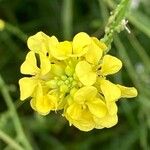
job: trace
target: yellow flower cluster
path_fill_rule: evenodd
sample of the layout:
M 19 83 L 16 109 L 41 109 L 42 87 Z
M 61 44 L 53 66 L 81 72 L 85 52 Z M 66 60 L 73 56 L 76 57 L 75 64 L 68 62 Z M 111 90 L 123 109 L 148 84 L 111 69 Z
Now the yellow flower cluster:
M 39 113 L 43 115 L 47 115 L 51 111 L 56 111 L 61 110 L 64 117 L 69 121 L 70 125 L 73 125 L 79 129 L 83 131 L 87 131 L 91 130 L 95 128 L 99 129 L 104 128 L 109 128 L 113 126 L 117 123 L 118 119 L 117 114 L 117 107 L 116 103 L 119 98 L 124 97 L 129 98 L 137 96 L 137 90 L 133 87 L 125 87 L 118 84 L 114 84 L 107 79 L 106 76 L 117 73 L 122 67 L 122 62 L 118 58 L 104 53 L 107 48 L 105 44 L 94 37 L 90 37 L 87 33 L 81 32 L 75 35 L 72 41 L 67 41 L 59 42 L 55 36 L 50 37 L 42 32 L 38 32 L 38 33 L 30 37 L 27 42 L 29 51 L 24 62 L 21 66 L 21 73 L 29 76 L 21 78 L 19 81 L 21 95 L 19 99 L 24 100 L 30 97 L 31 99 L 30 103 L 32 108 Z

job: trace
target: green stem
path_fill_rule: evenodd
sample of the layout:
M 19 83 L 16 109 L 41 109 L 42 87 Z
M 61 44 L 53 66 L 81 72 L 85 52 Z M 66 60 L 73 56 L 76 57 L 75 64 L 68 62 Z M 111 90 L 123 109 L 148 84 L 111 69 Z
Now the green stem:
M 137 11 L 136 12 L 132 12 L 127 15 L 127 17 L 131 23 L 132 24 L 138 29 L 150 38 L 150 29 L 149 31 L 150 22 L 149 17 L 144 14 L 140 13 Z
M 104 38 L 101 40 L 105 42 L 108 47 L 107 51 L 106 52 L 106 53 L 110 50 L 112 41 L 113 41 L 113 37 L 115 33 L 118 33 L 122 31 L 125 27 L 125 26 L 122 22 L 124 18 L 125 20 L 126 9 L 127 11 L 128 4 L 130 0 L 122 0 L 120 3 L 112 13 L 113 14 L 109 17 L 107 25 L 106 25 Z
M 108 13 L 109 15 L 108 10 L 105 3 L 104 4 L 104 0 L 98 0 L 100 11 L 101 9 L 100 13 L 101 13 L 104 24 L 108 23 L 106 21 L 109 16 L 108 17 Z
M 5 86 L 5 82 L 4 82 L 2 77 L 1 76 L 0 74 L 0 88 L 2 95 L 3 96 L 6 103 L 10 112 L 10 114 L 14 123 L 15 128 L 19 138 L 20 138 L 20 139 L 22 143 L 26 148 L 28 150 L 32 150 L 32 148 L 30 144 L 27 139 L 26 135 L 24 133 L 22 126 L 20 122 L 19 117 L 16 111 L 15 107 L 13 103 L 13 101 L 9 93 L 6 84 Z
M 143 33 L 149 37 L 150 37 L 150 33 L 149 26 L 150 24 L 149 17 L 144 14 L 142 14 L 142 13 L 138 11 L 134 12 L 135 11 L 129 11 L 127 14 L 127 18 L 129 21 L 130 22 L 138 29 L 142 31 Z M 116 5 L 116 3 L 112 0 L 107 1 L 109 0 L 106 1 L 108 5 L 111 9 L 115 9 L 114 8 Z
M 5 133 L 1 130 L 0 131 L 0 139 L 1 139 L 10 146 L 12 146 L 10 147 L 16 150 L 25 150 L 23 148 L 10 137 Z
M 5 43 L 7 45 L 9 50 L 14 54 L 17 59 L 22 59 L 22 55 L 23 55 L 22 51 L 20 51 L 20 48 L 18 46 L 11 37 L 11 36 L 7 31 L 3 31 L 0 36 L 3 43 Z M 16 54 L 17 52 L 17 56 Z
M 115 35 L 114 42 L 120 56 L 124 62 L 124 64 L 127 70 L 129 75 L 131 78 L 131 79 L 136 87 L 138 88 L 139 92 L 139 93 L 143 93 L 148 96 L 150 96 L 149 89 L 145 88 L 145 84 L 144 86 L 139 79 L 139 77 L 138 77 L 136 72 L 135 71 L 134 66 L 133 66 L 131 61 L 127 53 L 123 44 L 117 35 L 116 37 Z
M 6 23 L 5 29 L 16 36 L 24 42 L 26 42 L 28 37 L 25 33 L 24 33 L 18 28 L 12 25 L 13 24 Z
M 124 46 L 118 36 L 115 36 L 114 41 L 114 43 L 117 49 L 120 56 L 124 62 L 126 68 L 133 82 L 137 87 L 140 86 L 139 80 L 138 79 L 136 75 L 136 71 L 135 73 L 134 68 L 126 51 Z
M 150 62 L 150 58 L 142 46 L 134 35 L 135 34 L 131 34 L 126 36 L 128 37 L 129 41 L 133 47 L 134 49 L 137 53 L 143 62 L 145 66 L 145 69 L 146 67 L 149 73 L 150 71 L 150 66 L 149 68 Z
M 72 35 L 72 20 L 73 16 L 72 18 L 73 13 L 72 10 L 73 0 L 63 0 L 62 16 L 63 31 L 64 38 L 66 39 L 70 39 Z

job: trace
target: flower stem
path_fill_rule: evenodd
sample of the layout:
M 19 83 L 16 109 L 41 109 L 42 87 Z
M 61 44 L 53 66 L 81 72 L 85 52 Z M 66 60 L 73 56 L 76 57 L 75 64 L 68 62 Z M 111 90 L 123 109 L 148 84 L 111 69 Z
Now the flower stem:
M 23 148 L 10 137 L 5 133 L 1 130 L 0 131 L 0 139 L 1 139 L 10 146 L 12 146 L 10 147 L 16 150 L 23 150 Z
M 63 30 L 63 34 L 65 39 L 70 39 L 72 35 L 72 20 L 73 16 L 72 18 L 73 13 L 72 9 L 74 8 L 72 8 L 73 4 L 73 0 L 63 0 L 63 5 L 62 14 L 62 18 Z
M 108 22 L 105 28 L 105 34 L 103 40 L 102 38 L 103 43 L 104 41 L 108 47 L 107 51 L 106 52 L 106 53 L 110 50 L 112 41 L 113 41 L 114 34 L 117 33 L 121 32 L 125 27 L 125 24 L 123 24 L 123 20 L 125 19 L 126 9 L 127 11 L 128 4 L 130 0 L 122 0 L 120 3 L 112 13 L 111 11 L 111 16 L 109 17 Z
M 21 40 L 24 42 L 26 42 L 26 41 L 28 37 L 25 33 L 24 33 L 18 28 L 14 26 L 13 25 L 6 22 L 5 29 L 16 36 Z
M 10 114 L 14 123 L 15 128 L 19 138 L 21 139 L 19 140 L 23 143 L 22 144 L 27 148 L 25 149 L 32 150 L 32 148 L 30 144 L 27 139 L 26 135 L 24 133 L 21 123 L 19 119 L 19 117 L 16 111 L 15 107 L 13 103 L 13 101 L 8 91 L 7 86 L 6 86 L 4 81 L 3 80 L 2 76 L 0 74 L 0 88 L 2 95 L 3 96 L 8 108 L 10 112 Z

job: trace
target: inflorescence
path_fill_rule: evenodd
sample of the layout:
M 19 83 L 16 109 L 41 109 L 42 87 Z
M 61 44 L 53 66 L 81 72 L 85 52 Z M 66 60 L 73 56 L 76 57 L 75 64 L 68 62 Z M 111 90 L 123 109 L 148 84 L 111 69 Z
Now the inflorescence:
M 117 73 L 122 67 L 122 62 L 117 58 L 106 53 L 107 47 L 105 44 L 94 37 L 90 37 L 87 33 L 81 32 L 75 35 L 72 41 L 67 41 L 59 42 L 55 36 L 50 37 L 42 32 L 38 32 L 38 33 L 28 38 L 27 44 L 30 50 L 27 55 L 25 60 L 21 66 L 21 73 L 28 76 L 19 80 L 20 90 L 20 99 L 24 100 L 30 97 L 31 98 L 30 103 L 32 108 L 36 111 L 42 115 L 46 115 L 50 113 L 50 111 L 57 111 L 61 110 L 63 116 L 68 120 L 70 125 L 73 125 L 79 129 L 83 131 L 88 131 L 94 128 L 100 129 L 105 128 L 109 128 L 115 125 L 118 121 L 117 113 L 118 109 L 116 103 L 120 98 L 131 98 L 137 96 L 137 90 L 133 87 L 127 87 L 117 84 L 110 82 L 107 78 L 107 76 Z

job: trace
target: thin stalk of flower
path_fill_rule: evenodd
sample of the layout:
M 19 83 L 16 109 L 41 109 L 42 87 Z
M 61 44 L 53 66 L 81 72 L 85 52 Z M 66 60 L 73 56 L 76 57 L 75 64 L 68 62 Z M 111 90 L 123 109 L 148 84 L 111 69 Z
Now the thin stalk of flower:
M 24 42 L 26 42 L 26 41 L 28 37 L 25 33 L 24 33 L 17 27 L 7 22 L 5 22 L 5 30 L 9 32 L 17 37 Z
M 0 139 L 1 139 L 10 146 L 14 149 L 17 150 L 25 150 L 17 143 L 15 142 L 17 141 L 15 141 L 4 132 L 1 130 L 0 131 Z
M 0 74 L 0 89 L 6 103 L 8 108 L 11 113 L 10 114 L 12 119 L 14 123 L 15 128 L 18 136 L 20 140 L 24 146 L 25 147 L 30 150 L 32 150 L 31 146 L 27 139 L 25 134 L 24 133 L 22 126 L 17 113 L 12 100 L 10 95 L 9 94 L 9 93 L 5 84 L 2 77 L 1 76 Z

